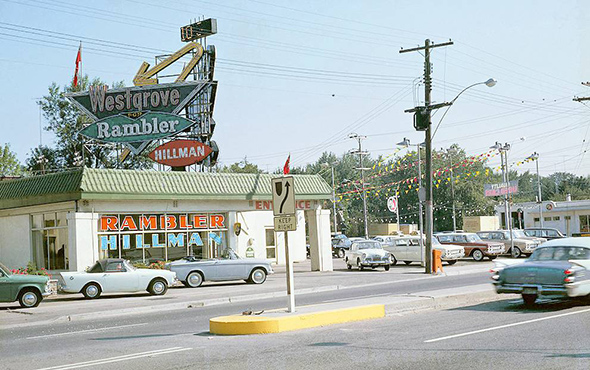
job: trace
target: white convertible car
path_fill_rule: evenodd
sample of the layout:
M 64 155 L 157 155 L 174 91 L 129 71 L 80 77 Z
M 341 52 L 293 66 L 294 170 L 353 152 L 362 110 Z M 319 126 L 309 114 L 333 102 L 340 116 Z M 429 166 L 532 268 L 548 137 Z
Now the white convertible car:
M 103 293 L 110 293 L 148 291 L 151 295 L 164 295 L 167 291 L 168 287 L 174 283 L 176 279 L 176 273 L 167 270 L 149 269 L 139 269 L 132 266 L 127 260 L 121 259 L 104 259 L 96 262 L 88 271 L 82 272 L 61 272 L 58 278 L 58 289 L 63 292 L 68 293 L 81 293 L 87 298 L 97 298 Z

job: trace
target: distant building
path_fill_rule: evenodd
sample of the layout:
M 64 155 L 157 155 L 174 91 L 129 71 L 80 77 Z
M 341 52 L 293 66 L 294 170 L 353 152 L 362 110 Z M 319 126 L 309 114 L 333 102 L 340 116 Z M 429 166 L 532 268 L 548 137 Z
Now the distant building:
M 544 201 L 540 204 L 535 202 L 516 203 L 511 205 L 512 223 L 512 228 L 528 228 L 541 226 L 541 212 L 543 219 L 543 227 L 559 229 L 564 235 L 570 236 L 582 233 L 590 233 L 590 200 L 578 200 L 572 201 L 568 196 L 568 200 L 558 202 L 548 201 Z M 505 210 L 503 204 L 495 207 L 496 214 L 498 215 L 501 227 L 505 229 Z

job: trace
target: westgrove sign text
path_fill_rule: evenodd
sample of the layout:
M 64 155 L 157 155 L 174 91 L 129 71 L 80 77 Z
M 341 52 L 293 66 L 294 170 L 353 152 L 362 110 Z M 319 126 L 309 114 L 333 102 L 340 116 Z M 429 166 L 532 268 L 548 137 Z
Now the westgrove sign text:
M 107 90 L 105 86 L 93 86 L 86 92 L 67 94 L 66 96 L 79 108 L 96 121 L 123 113 L 153 111 L 177 114 L 205 87 L 211 82 L 194 81 L 188 82 L 142 86 L 127 87 L 120 89 Z

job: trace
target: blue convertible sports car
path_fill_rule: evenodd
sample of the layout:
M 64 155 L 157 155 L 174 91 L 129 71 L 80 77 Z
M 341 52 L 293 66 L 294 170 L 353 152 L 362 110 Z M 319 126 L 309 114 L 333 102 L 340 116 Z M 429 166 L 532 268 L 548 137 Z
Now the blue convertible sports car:
M 549 241 L 538 247 L 528 259 L 522 263 L 513 264 L 502 268 L 499 262 L 492 278 L 497 293 L 514 293 L 522 295 L 525 304 L 530 305 L 534 303 L 538 297 L 578 297 L 590 295 L 590 237 L 582 237 L 578 238 L 562 238 Z

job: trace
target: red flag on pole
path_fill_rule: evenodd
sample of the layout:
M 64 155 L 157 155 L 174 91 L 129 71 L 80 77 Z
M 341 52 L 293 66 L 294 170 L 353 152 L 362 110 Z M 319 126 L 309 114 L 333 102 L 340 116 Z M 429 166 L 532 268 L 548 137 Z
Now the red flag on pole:
M 73 80 L 73 86 L 76 87 L 78 86 L 79 80 L 79 76 L 78 78 L 79 72 L 79 66 L 81 62 L 81 42 L 80 44 L 75 63 L 75 72 Z
M 290 153 L 286 161 L 283 169 L 284 175 L 285 175 L 289 174 L 290 168 L 289 170 L 290 160 Z

